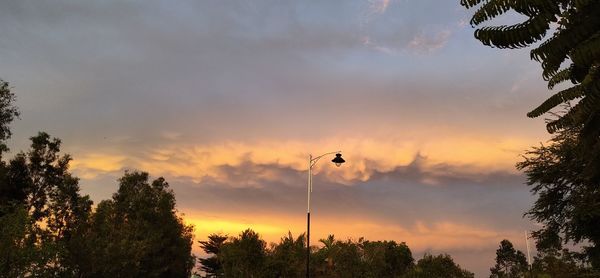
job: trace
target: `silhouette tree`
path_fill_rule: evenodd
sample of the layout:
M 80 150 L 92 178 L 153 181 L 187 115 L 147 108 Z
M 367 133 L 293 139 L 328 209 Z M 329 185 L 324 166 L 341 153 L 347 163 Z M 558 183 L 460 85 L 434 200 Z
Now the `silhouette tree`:
M 159 178 L 150 183 L 148 173 L 142 172 L 127 172 L 119 181 L 120 185 L 117 193 L 114 194 L 112 200 L 105 200 L 99 203 L 96 211 L 91 219 L 91 224 L 85 238 L 90 247 L 88 257 L 93 259 L 92 264 L 84 266 L 82 272 L 88 277 L 190 277 L 194 262 L 194 258 L 191 253 L 193 227 L 185 225 L 175 209 L 175 198 L 172 190 L 168 189 L 169 185 L 163 178 Z
M 205 252 L 212 256 L 205 258 L 200 258 L 199 260 L 201 264 L 201 269 L 206 273 L 206 277 L 221 277 L 224 275 L 221 261 L 220 256 L 221 250 L 223 245 L 227 239 L 227 236 L 216 234 L 212 234 L 208 236 L 208 241 L 199 241 L 201 247 Z
M 365 241 L 360 244 L 363 250 L 363 260 L 365 261 L 367 276 L 370 277 L 400 277 L 409 271 L 414 265 L 414 260 L 411 252 L 407 245 L 403 242 L 399 244 L 393 241 Z
M 315 269 L 317 275 L 325 276 L 329 276 L 333 275 L 334 267 L 334 261 L 337 254 L 336 241 L 334 235 L 328 235 L 328 238 L 318 240 L 323 244 L 323 247 L 317 251 L 314 255 L 315 259 L 311 261 L 318 263 Z
M 81 248 L 78 238 L 86 224 L 91 210 L 91 201 L 88 196 L 79 195 L 78 179 L 72 176 L 68 170 L 69 163 L 71 159 L 68 155 L 59 156 L 61 141 L 44 133 L 40 133 L 36 136 L 31 138 L 32 142 L 30 152 L 17 154 L 5 168 L 0 185 L 0 191 L 7 193 L 3 197 L 2 210 L 7 213 L 6 217 L 10 219 L 8 229 L 16 229 L 8 233 L 18 237 L 12 239 L 15 244 L 11 248 L 17 254 L 21 252 L 28 254 L 20 267 L 20 271 L 43 275 L 68 277 L 78 272 L 76 254 Z M 13 260 L 9 258 L 6 262 Z
M 333 260 L 334 270 L 333 268 L 333 273 L 335 277 L 365 277 L 365 265 L 362 259 L 362 251 L 359 244 L 355 243 L 350 240 L 345 241 L 336 241 L 334 248 L 335 250 Z
M 414 260 L 411 251 L 405 243 L 398 244 L 393 241 L 369 241 L 361 238 L 357 241 L 348 240 L 344 241 L 335 240 L 334 235 L 330 235 L 325 239 L 319 240 L 324 246 L 314 254 L 315 267 L 314 272 L 315 276 L 336 277 L 400 277 L 409 271 L 414 265 Z
M 357 241 L 349 240 L 341 241 L 336 239 L 333 235 L 319 241 L 325 245 L 312 253 L 314 264 L 311 269 L 311 277 L 362 277 L 367 278 L 390 277 L 419 278 L 431 277 L 450 278 L 472 278 L 474 274 L 459 267 L 449 255 L 432 256 L 427 254 L 415 266 L 411 251 L 405 243 L 397 243 L 393 241 L 369 241 L 361 238 Z M 304 234 L 294 238 L 291 233 L 281 239 L 278 244 L 273 243 L 268 249 L 258 233 L 247 228 L 236 237 L 227 238 L 220 235 L 210 235 L 208 241 L 201 241 L 202 248 L 209 254 L 214 255 L 201 261 L 203 270 L 207 273 L 207 277 L 305 277 L 305 239 Z
M 60 156 L 60 140 L 51 138 L 47 133 L 41 133 L 31 138 L 31 148 L 27 153 L 21 152 L 7 163 L 2 156 L 8 150 L 6 140 L 11 137 L 10 123 L 19 116 L 18 109 L 14 106 L 15 96 L 11 91 L 8 83 L 0 79 L 0 251 L 0 277 L 20 277 L 33 274 L 39 275 L 68 277 L 77 270 L 73 263 L 74 251 L 78 249 L 76 237 L 90 212 L 91 202 L 88 197 L 79 195 L 78 180 L 69 173 L 68 168 L 71 158 L 67 155 Z
M 11 91 L 9 83 L 1 79 L 0 80 L 0 159 L 2 158 L 2 154 L 9 150 L 6 144 L 6 140 L 10 138 L 12 134 L 10 128 L 10 124 L 14 119 L 19 117 L 20 113 L 17 108 L 14 104 L 16 96 Z
M 442 278 L 470 278 L 474 277 L 474 274 L 461 268 L 453 260 L 450 255 L 444 254 L 434 256 L 430 254 L 425 254 L 423 258 L 418 261 L 416 267 L 406 274 L 405 278 L 427 278 L 431 277 Z
M 70 155 L 60 155 L 61 141 L 43 132 L 31 138 L 31 147 L 29 151 L 19 153 L 7 163 L 3 159 L 3 153 L 7 151 L 6 141 L 11 135 L 9 125 L 19 114 L 13 103 L 15 99 L 7 82 L 0 81 L 0 277 L 189 277 L 195 259 L 191 255 L 192 227 L 184 225 L 175 210 L 175 197 L 162 177 L 148 185 L 148 173 L 127 173 L 120 179 L 121 187 L 111 200 L 101 202 L 94 214 L 91 209 L 92 203 L 89 197 L 80 195 L 79 180 L 69 172 Z
M 548 81 L 548 89 L 569 80 L 574 85 L 553 95 L 529 113 L 528 117 L 538 117 L 561 105 L 567 104 L 566 113 L 558 114 L 546 123 L 548 131 L 555 134 L 550 145 L 534 148 L 524 162 L 518 164 L 517 168 L 525 170 L 528 177 L 528 183 L 539 197 L 528 213 L 531 218 L 544 224 L 544 228 L 534 234 L 541 248 L 550 247 L 560 249 L 561 240 L 578 242 L 589 241 L 592 245 L 586 250 L 594 268 L 600 269 L 600 249 L 596 246 L 600 240 L 600 210 L 598 206 L 600 198 L 597 188 L 600 183 L 600 77 L 598 72 L 600 65 L 600 1 L 558 0 L 515 1 L 511 0 L 461 0 L 461 4 L 467 8 L 478 7 L 471 20 L 473 27 L 482 24 L 510 11 L 519 13 L 529 18 L 523 22 L 508 26 L 487 26 L 475 30 L 475 37 L 487 45 L 502 48 L 523 48 L 544 40 L 530 51 L 531 58 L 541 63 L 544 78 Z M 552 30 L 552 35 L 545 39 L 548 30 Z M 570 102 L 575 102 L 574 106 L 570 107 Z
M 268 272 L 267 276 L 272 277 L 297 277 L 306 272 L 305 267 L 305 258 L 306 252 L 305 247 L 306 243 L 304 234 L 300 234 L 295 240 L 290 231 L 286 237 L 282 237 L 279 244 L 273 244 L 268 253 L 267 268 Z
M 14 106 L 15 96 L 10 89 L 9 83 L 0 79 L 0 217 L 7 213 L 10 207 L 15 208 L 12 206 L 16 203 L 23 203 L 25 198 L 25 192 L 13 184 L 9 184 L 7 179 L 9 170 L 7 164 L 3 159 L 4 152 L 8 151 L 6 140 L 10 138 L 11 134 L 10 125 L 14 119 L 18 117 L 19 113 L 18 109 Z
M 514 249 L 513 245 L 510 241 L 506 240 L 502 240 L 499 247 L 496 252 L 496 263 L 494 267 L 490 269 L 491 273 L 490 278 L 515 278 L 522 277 L 526 274 L 528 266 L 525 255 L 520 251 Z
M 586 171 L 587 177 L 595 181 L 600 181 L 600 115 L 600 76 L 598 71 L 600 66 L 600 1 L 558 0 L 519 1 L 511 0 L 461 0 L 461 4 L 468 8 L 479 6 L 470 22 L 474 26 L 487 22 L 509 11 L 514 11 L 529 18 L 523 22 L 508 26 L 487 26 L 475 30 L 475 37 L 486 45 L 502 48 L 520 48 L 527 47 L 544 39 L 549 30 L 553 30 L 553 35 L 531 50 L 531 58 L 541 63 L 544 78 L 548 81 L 548 86 L 551 90 L 556 85 L 565 81 L 570 81 L 575 85 L 553 95 L 532 111 L 528 113 L 528 117 L 539 117 L 561 104 L 577 99 L 580 101 L 565 114 L 547 123 L 547 130 L 552 133 L 562 129 L 584 126 L 580 133 L 583 144 L 587 152 L 582 154 L 587 158 Z M 569 64 L 567 68 L 560 69 L 563 63 Z
M 563 278 L 594 277 L 598 277 L 598 273 L 594 273 L 589 269 L 584 266 L 578 253 L 568 251 L 567 249 L 560 250 L 552 249 L 545 250 L 538 250 L 538 255 L 536 256 L 532 265 L 532 271 L 533 277 L 559 277 Z
M 225 277 L 263 277 L 264 275 L 266 259 L 267 255 L 266 250 L 266 244 L 257 233 L 250 229 L 248 229 L 240 233 L 239 236 L 231 239 L 222 246 L 221 255 L 221 260 L 223 267 Z
M 16 207 L 8 211 L 3 206 L 2 211 L 3 215 L 0 218 L 0 250 L 3 250 L 0 254 L 0 277 L 24 277 L 31 272 L 34 264 L 39 261 L 40 247 L 28 240 L 28 236 L 31 232 L 30 218 L 26 211 L 21 207 Z
M 585 169 L 585 160 L 579 153 L 579 128 L 570 128 L 559 131 L 554 135 L 549 144 L 534 148 L 527 153 L 525 160 L 517 164 L 517 168 L 524 171 L 527 176 L 527 184 L 532 186 L 532 192 L 539 196 L 527 215 L 535 221 L 545 225 L 539 230 L 532 234 L 536 238 L 538 249 L 543 250 L 549 249 L 560 250 L 564 242 L 573 242 L 578 243 L 587 242 L 586 253 L 594 268 L 600 271 L 600 249 L 597 245 L 600 241 L 600 194 L 597 184 L 583 178 L 581 174 Z

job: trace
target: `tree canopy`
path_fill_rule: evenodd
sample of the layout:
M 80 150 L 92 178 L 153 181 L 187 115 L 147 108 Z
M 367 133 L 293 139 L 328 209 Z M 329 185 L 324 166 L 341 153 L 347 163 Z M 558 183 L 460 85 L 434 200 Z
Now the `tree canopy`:
M 552 133 L 565 129 L 582 127 L 579 131 L 581 148 L 586 151 L 579 153 L 586 159 L 584 177 L 595 183 L 600 182 L 600 118 L 600 1 L 594 0 L 538 0 L 530 1 L 508 0 L 461 0 L 461 4 L 468 8 L 477 7 L 469 23 L 474 26 L 479 26 L 511 11 L 525 16 L 527 20 L 512 25 L 486 26 L 478 28 L 475 32 L 475 37 L 486 45 L 501 48 L 524 48 L 536 44 L 530 53 L 531 59 L 540 62 L 543 70 L 542 77 L 548 81 L 549 90 L 560 83 L 570 81 L 572 86 L 557 92 L 527 114 L 530 117 L 538 117 L 547 113 L 558 106 L 573 101 L 577 102 L 565 113 L 547 123 L 547 130 Z M 553 34 L 547 36 L 548 31 Z
M 555 277 L 568 278 L 599 277 L 600 273 L 589 267 L 587 260 L 581 253 L 569 251 L 568 249 L 556 249 L 552 248 L 540 249 L 535 256 L 532 265 L 528 267 L 525 256 L 521 251 L 515 249 L 510 241 L 506 240 L 502 240 L 499 247 L 496 252 L 496 264 L 490 269 L 491 273 L 490 278 L 518 278 L 522 277 L 527 278 L 551 278 Z
M 572 83 L 553 95 L 527 114 L 531 118 L 550 113 L 553 117 L 547 120 L 547 130 L 554 135 L 549 143 L 532 149 L 525 156 L 524 160 L 516 165 L 518 169 L 525 171 L 528 185 L 538 198 L 527 214 L 532 219 L 543 224 L 543 228 L 533 234 L 540 250 L 549 249 L 559 250 L 564 242 L 590 243 L 584 250 L 595 269 L 600 269 L 600 250 L 598 246 L 600 239 L 600 194 L 598 190 L 600 183 L 600 77 L 598 72 L 600 65 L 600 0 L 535 0 L 529 1 L 507 0 L 461 0 L 461 4 L 467 8 L 477 8 L 471 19 L 471 26 L 479 26 L 509 12 L 515 12 L 526 17 L 525 21 L 509 25 L 479 27 L 475 32 L 475 37 L 486 45 L 501 48 L 520 48 L 531 47 L 530 58 L 541 63 L 543 77 L 548 83 L 548 88 L 552 89 L 559 84 L 568 81 Z M 561 105 L 565 111 L 552 111 Z
M 27 153 L 20 153 L 3 168 L 0 185 L 0 189 L 3 193 L 0 208 L 0 245 L 4 253 L 0 256 L 0 277 L 22 277 L 30 273 L 37 277 L 105 277 L 109 276 L 124 277 L 189 277 L 194 264 L 194 258 L 191 254 L 192 236 L 192 227 L 183 224 L 182 219 L 176 215 L 174 193 L 168 189 L 168 184 L 162 177 L 149 184 L 147 173 L 139 172 L 126 173 L 120 180 L 120 187 L 111 200 L 101 201 L 94 212 L 89 197 L 80 195 L 78 181 L 68 170 L 70 156 L 60 154 L 60 140 L 51 138 L 46 132 L 32 138 L 31 150 Z
M 208 236 L 208 241 L 199 241 L 202 250 L 207 254 L 212 256 L 205 258 L 199 258 L 200 265 L 200 269 L 206 273 L 206 277 L 223 277 L 223 267 L 220 260 L 220 254 L 224 243 L 227 239 L 227 237 L 219 234 L 212 234 Z
M 18 118 L 20 114 L 17 107 L 14 104 L 16 97 L 11 91 L 9 83 L 1 79 L 0 80 L 0 159 L 3 152 L 7 151 L 6 140 L 10 138 L 12 134 L 9 126 L 15 118 Z
M 491 274 L 490 278 L 516 278 L 521 277 L 525 275 L 528 269 L 527 260 L 523 252 L 514 249 L 513 245 L 510 241 L 506 240 L 502 240 L 499 247 L 496 252 L 496 262 L 495 266 L 490 269 Z
M 27 153 L 21 152 L 7 163 L 0 163 L 0 190 L 1 194 L 0 213 L 0 227 L 0 242 L 7 250 L 0 260 L 0 274 L 20 276 L 29 273 L 44 276 L 63 276 L 68 277 L 78 272 L 77 261 L 77 254 L 82 248 L 78 239 L 84 229 L 91 212 L 92 203 L 88 196 L 80 196 L 78 181 L 68 170 L 70 155 L 59 155 L 61 141 L 42 132 L 31 138 L 31 148 Z
M 555 249 L 560 250 L 563 242 L 587 243 L 591 244 L 585 249 L 588 256 L 595 268 L 600 268 L 600 252 L 597 246 L 600 240 L 600 195 L 597 184 L 588 182 L 581 174 L 585 169 L 585 160 L 579 153 L 579 143 L 578 128 L 570 128 L 556 132 L 549 144 L 534 148 L 527 153 L 524 161 L 517 164 L 518 168 L 524 170 L 527 176 L 527 182 L 538 197 L 534 204 L 527 213 L 530 218 L 544 225 L 541 229 L 533 233 L 539 250 Z
M 332 234 L 321 240 L 322 247 L 311 246 L 311 258 L 310 273 L 312 277 L 366 277 L 370 278 L 387 277 L 409 278 L 430 277 L 468 278 L 474 275 L 458 266 L 450 256 L 445 254 L 436 256 L 427 254 L 416 264 L 411 251 L 405 243 L 397 243 L 393 241 L 371 241 L 361 238 L 357 241 L 351 240 L 337 240 Z M 296 238 L 290 233 L 286 236 L 281 238 L 280 242 L 267 245 L 256 232 L 248 229 L 233 238 L 217 234 L 209 235 L 208 240 L 199 242 L 210 257 L 200 259 L 201 267 L 205 272 L 207 277 L 305 277 L 306 250 L 304 233 Z
M 150 183 L 148 173 L 142 172 L 127 172 L 119 181 L 120 185 L 117 193 L 114 194 L 112 200 L 105 200 L 99 203 L 95 213 L 91 218 L 89 227 L 84 238 L 90 247 L 89 257 L 94 261 L 82 270 L 90 277 L 120 276 L 133 277 L 189 277 L 194 263 L 194 258 L 191 254 L 193 231 L 192 227 L 184 224 L 182 219 L 176 214 L 175 205 L 175 197 L 168 184 L 163 178 L 159 178 Z
M 194 258 L 191 254 L 192 236 L 192 227 L 184 225 L 175 208 L 175 197 L 164 178 L 158 178 L 150 184 L 148 173 L 138 172 L 127 173 L 119 180 L 120 187 L 111 200 L 102 201 L 94 211 L 89 196 L 80 194 L 79 179 L 69 171 L 70 155 L 61 154 L 61 141 L 43 131 L 31 138 L 31 148 L 26 152 L 20 152 L 7 161 L 0 155 L 0 251 L 0 277 L 189 277 L 194 264 Z M 6 151 L 6 141 L 11 135 L 9 124 L 20 114 L 13 104 L 15 98 L 6 82 L 0 80 L 0 154 Z
M 425 254 L 423 258 L 418 261 L 415 267 L 411 269 L 411 271 L 406 274 L 405 278 L 425 278 L 429 277 L 450 278 L 473 278 L 474 274 L 467 270 L 463 269 L 457 264 L 456 264 L 449 254 L 441 254 L 436 256 L 429 254 Z

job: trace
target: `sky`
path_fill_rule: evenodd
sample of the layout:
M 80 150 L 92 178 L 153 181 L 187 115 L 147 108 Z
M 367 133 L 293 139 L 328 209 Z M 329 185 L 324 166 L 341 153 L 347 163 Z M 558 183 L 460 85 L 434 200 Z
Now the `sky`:
M 10 82 L 22 115 L 12 126 L 14 134 L 9 144 L 13 152 L 28 148 L 28 138 L 43 130 L 63 140 L 63 152 L 73 155 L 72 170 L 80 179 L 81 190 L 97 203 L 118 190 L 117 180 L 126 170 L 146 170 L 154 177 L 164 176 L 176 194 L 178 211 L 195 227 L 196 241 L 218 232 L 233 236 L 250 227 L 271 243 L 290 232 L 297 236 L 305 231 L 308 156 L 341 150 L 347 163 L 337 169 L 327 156 L 315 165 L 311 212 L 311 239 L 323 238 L 332 233 L 341 238 L 406 241 L 417 259 L 425 253 L 450 253 L 457 263 L 483 277 L 488 276 L 500 240 L 507 238 L 525 252 L 525 232 L 537 226 L 522 216 L 535 199 L 524 184 L 525 176 L 513 168 L 527 149 L 547 140 L 543 119 L 529 119 L 524 115 L 549 96 L 538 64 L 529 60 L 528 50 L 502 50 L 486 47 L 474 39 L 468 11 L 456 1 L 420 0 L 270 1 L 226 0 L 122 0 L 68 1 L 0 0 L 0 78 Z M 506 22 L 520 21 L 520 17 L 508 15 Z

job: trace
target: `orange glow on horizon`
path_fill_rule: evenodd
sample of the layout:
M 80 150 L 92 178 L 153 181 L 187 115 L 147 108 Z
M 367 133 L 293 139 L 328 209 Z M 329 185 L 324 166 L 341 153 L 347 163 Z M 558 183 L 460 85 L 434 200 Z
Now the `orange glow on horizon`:
M 481 250 L 506 238 L 519 238 L 522 232 L 511 230 L 498 231 L 489 229 L 472 224 L 448 221 L 428 223 L 420 221 L 404 226 L 383 221 L 375 221 L 364 217 L 349 221 L 343 218 L 334 218 L 316 217 L 311 219 L 311 245 L 321 246 L 318 240 L 326 237 L 332 233 L 339 240 L 364 238 L 368 240 L 394 240 L 398 242 L 406 242 L 413 252 L 422 252 L 426 250 Z M 184 217 L 185 223 L 194 225 L 195 229 L 196 240 L 206 240 L 208 235 L 214 233 L 232 236 L 236 236 L 242 231 L 249 228 L 259 233 L 267 243 L 279 243 L 280 239 L 288 234 L 288 230 L 295 238 L 306 231 L 306 218 L 281 215 L 273 216 L 225 215 L 217 215 L 191 214 Z M 197 245 L 194 252 L 200 252 Z

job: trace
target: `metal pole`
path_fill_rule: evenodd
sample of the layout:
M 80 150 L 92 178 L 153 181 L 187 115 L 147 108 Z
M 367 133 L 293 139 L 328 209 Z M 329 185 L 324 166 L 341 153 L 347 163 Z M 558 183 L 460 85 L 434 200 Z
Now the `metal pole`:
M 309 278 L 310 276 L 309 270 L 310 260 L 310 197 L 312 189 L 312 155 L 309 155 L 308 166 L 308 173 L 307 194 L 307 244 L 306 265 L 306 277 Z
M 526 246 L 527 250 L 527 254 L 528 266 L 530 274 L 530 277 L 533 277 L 532 269 L 532 265 L 530 255 L 530 251 L 529 242 L 528 237 L 529 239 L 528 232 L 526 229 L 525 234 Z

